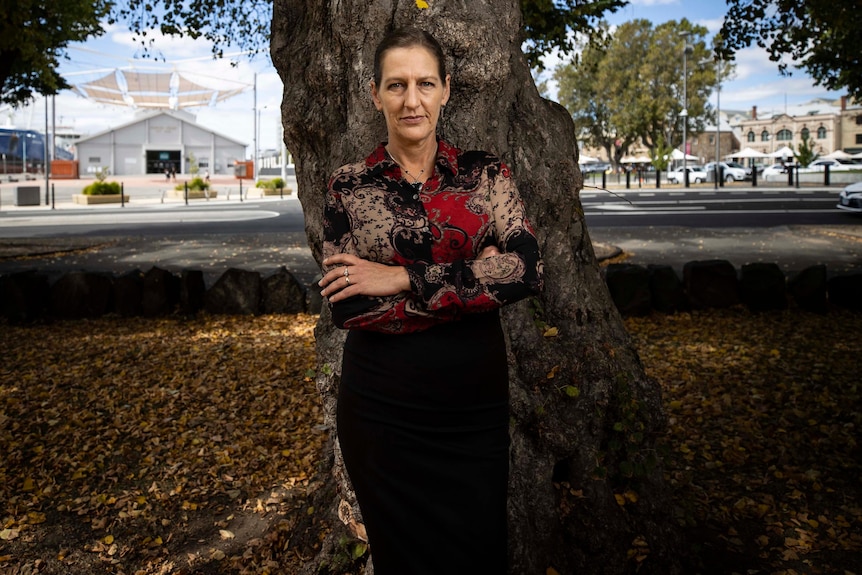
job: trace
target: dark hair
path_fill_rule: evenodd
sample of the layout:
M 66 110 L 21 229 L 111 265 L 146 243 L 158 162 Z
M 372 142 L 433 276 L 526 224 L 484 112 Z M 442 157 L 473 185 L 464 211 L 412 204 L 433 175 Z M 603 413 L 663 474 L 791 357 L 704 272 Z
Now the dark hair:
M 382 80 L 382 59 L 387 51 L 397 48 L 407 48 L 418 46 L 425 48 L 436 58 L 441 81 L 445 82 L 446 76 L 445 57 L 441 45 L 430 33 L 415 27 L 403 27 L 392 30 L 385 35 L 376 48 L 374 59 L 374 82 L 378 87 Z

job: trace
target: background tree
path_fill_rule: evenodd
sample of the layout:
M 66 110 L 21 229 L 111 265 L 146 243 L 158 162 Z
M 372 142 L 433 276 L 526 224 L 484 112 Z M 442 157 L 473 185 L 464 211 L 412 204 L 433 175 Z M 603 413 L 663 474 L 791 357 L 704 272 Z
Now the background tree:
M 818 159 L 819 155 L 814 149 L 808 133 L 803 131 L 801 144 L 799 143 L 795 150 L 796 154 L 795 154 L 797 162 L 803 167 L 808 167 L 813 162 Z
M 575 64 L 558 66 L 552 75 L 558 86 L 558 101 L 566 107 L 572 115 L 578 139 L 593 147 L 604 149 L 613 166 L 618 167 L 622 157 L 628 153 L 630 145 L 636 141 L 636 135 L 622 133 L 612 122 L 612 104 L 604 85 L 602 63 L 606 54 L 606 48 L 599 43 L 589 44 L 574 60 Z M 602 34 L 607 34 L 607 26 L 603 23 L 600 28 Z
M 789 74 L 788 58 L 799 68 L 805 69 L 817 83 L 831 90 L 845 89 L 858 101 L 862 101 L 862 61 L 859 57 L 859 39 L 862 28 L 862 11 L 858 0 L 727 0 L 728 10 L 720 33 L 725 40 L 725 57 L 732 57 L 733 53 L 754 43 L 768 51 L 770 60 L 777 62 L 781 73 Z
M 57 72 L 60 58 L 65 57 L 65 49 L 70 42 L 83 41 L 91 36 L 97 36 L 103 33 L 102 24 L 110 4 L 109 0 L 65 0 L 61 2 L 44 0 L 4 0 L 2 15 L 0 19 L 0 104 L 16 105 L 31 98 L 36 93 L 50 95 L 70 86 Z
M 575 38 L 579 37 L 589 42 L 601 42 L 603 38 L 599 26 L 601 18 L 607 13 L 611 13 L 628 4 L 628 0 L 594 0 L 590 1 L 578 0 L 520 0 L 523 23 L 523 28 L 528 41 L 524 49 L 531 67 L 543 69 L 541 57 L 555 48 L 564 54 L 572 53 L 576 47 Z
M 626 147 L 639 140 L 652 152 L 661 140 L 681 149 L 682 133 L 684 32 L 692 46 L 692 53 L 687 57 L 686 106 L 689 118 L 688 132 L 695 135 L 712 113 L 707 99 L 717 83 L 714 63 L 704 64 L 712 54 L 702 37 L 708 32 L 705 27 L 693 25 L 686 20 L 666 22 L 654 28 L 649 21 L 641 19 L 625 23 L 612 32 L 606 45 L 587 44 L 579 56 L 569 63 L 561 65 L 553 72 L 559 87 L 557 100 L 570 111 L 577 127 L 588 134 L 587 142 L 608 151 L 612 161 L 616 163 L 627 150 L 611 153 L 607 143 L 620 142 Z M 732 66 L 724 63 L 722 77 L 732 72 Z
M 679 556 L 655 442 L 664 427 L 659 388 L 644 372 L 601 277 L 577 195 L 583 183 L 576 164 L 575 131 L 567 110 L 539 96 L 523 52 L 520 4 L 514 0 L 432 0 L 426 10 L 413 1 L 372 0 L 361 3 L 309 0 L 275 0 L 271 57 L 285 84 L 282 112 L 286 141 L 295 158 L 299 191 L 311 253 L 320 259 L 323 204 L 327 178 L 337 166 L 363 157 L 386 135 L 384 123 L 368 97 L 374 46 L 389 27 L 410 24 L 423 27 L 438 37 L 445 48 L 453 79 L 452 94 L 440 130 L 459 147 L 494 150 L 512 167 L 545 256 L 546 288 L 542 296 L 507 308 L 503 315 L 511 359 L 512 451 L 510 490 L 511 573 L 582 573 L 679 573 Z M 317 382 L 324 400 L 326 423 L 332 425 L 344 333 L 334 328 L 325 308 L 316 329 L 319 365 Z M 342 515 L 358 531 L 358 515 L 339 465 L 332 467 L 340 483 L 338 499 L 328 483 L 315 491 L 312 506 Z M 336 556 L 345 531 L 335 528 L 306 571 L 311 574 Z M 302 536 L 294 531 L 292 544 Z
M 0 32 L 0 103 L 18 104 L 31 98 L 34 93 L 53 94 L 70 86 L 55 72 L 69 42 L 82 41 L 104 33 L 103 24 L 123 23 L 128 27 L 142 47 L 140 56 L 160 58 L 160 53 L 151 35 L 154 30 L 166 35 L 203 38 L 211 42 L 214 57 L 225 57 L 227 48 L 234 48 L 231 58 L 243 53 L 252 56 L 269 48 L 273 0 L 126 0 L 119 2 L 108 0 L 72 0 L 51 3 L 46 0 L 5 0 Z M 524 47 L 533 65 L 541 67 L 541 56 L 555 48 L 565 52 L 571 51 L 575 34 L 588 31 L 605 12 L 614 11 L 627 4 L 627 0 L 566 0 L 558 2 L 522 0 L 521 4 L 525 14 L 523 28 Z

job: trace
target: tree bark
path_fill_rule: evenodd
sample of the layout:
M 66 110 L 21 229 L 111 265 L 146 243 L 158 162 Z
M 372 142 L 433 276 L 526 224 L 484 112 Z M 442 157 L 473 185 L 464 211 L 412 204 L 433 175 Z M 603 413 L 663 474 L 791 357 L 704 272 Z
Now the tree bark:
M 539 96 L 523 54 L 520 10 L 518 0 L 430 0 L 423 10 L 412 0 L 370 0 L 362 3 L 333 0 L 275 0 L 271 54 L 285 86 L 282 111 L 286 144 L 295 157 L 299 197 L 304 208 L 309 246 L 320 261 L 323 201 L 329 174 L 340 165 L 365 157 L 385 136 L 385 127 L 369 96 L 374 47 L 389 27 L 412 24 L 429 30 L 445 47 L 453 92 L 441 122 L 440 135 L 463 149 L 485 149 L 500 155 L 511 167 L 543 252 L 546 276 L 543 296 L 505 308 L 503 318 L 510 353 L 512 436 L 509 507 L 511 574 L 545 574 L 551 567 L 559 573 L 634 573 L 679 573 L 677 538 L 655 445 L 664 425 L 659 386 L 647 377 L 607 291 L 591 245 L 578 195 L 582 186 L 573 125 L 566 109 Z M 318 381 L 329 427 L 334 432 L 334 403 L 344 334 L 334 328 L 325 308 L 317 325 Z M 352 504 L 352 495 L 336 456 L 333 477 L 338 481 L 340 497 Z

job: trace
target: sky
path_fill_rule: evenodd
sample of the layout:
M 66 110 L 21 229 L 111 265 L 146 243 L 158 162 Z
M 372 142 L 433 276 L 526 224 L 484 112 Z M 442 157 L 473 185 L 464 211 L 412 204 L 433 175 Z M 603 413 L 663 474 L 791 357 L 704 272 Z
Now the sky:
M 244 92 L 215 106 L 189 109 L 196 117 L 197 122 L 214 131 L 248 144 L 249 155 L 253 152 L 255 114 L 259 119 L 258 150 L 272 149 L 280 146 L 280 110 L 282 95 L 282 83 L 267 54 L 263 53 L 250 60 L 246 55 L 235 55 L 233 67 L 230 60 L 213 60 L 208 42 L 157 36 L 156 46 L 165 61 L 140 58 L 140 46 L 123 26 L 109 26 L 103 36 L 70 46 L 67 61 L 61 61 L 60 72 L 71 85 L 95 79 L 116 69 L 148 71 L 177 71 L 188 75 L 201 84 L 213 87 L 246 87 Z M 735 77 L 722 80 L 720 100 L 722 110 L 748 111 L 756 104 L 759 113 L 777 112 L 820 98 L 837 99 L 842 93 L 828 91 L 818 86 L 802 71 L 794 69 L 793 76 L 783 78 L 763 50 L 753 47 L 738 52 Z M 726 8 L 725 3 L 714 0 L 632 0 L 626 7 L 606 17 L 613 26 L 635 19 L 648 19 L 655 24 L 685 18 L 708 29 L 710 37 L 719 30 Z M 135 120 L 135 110 L 91 102 L 70 91 L 64 91 L 56 97 L 54 107 L 57 126 L 85 135 L 92 135 Z M 16 111 L 6 108 L 0 109 L 0 128 L 9 125 L 43 131 L 45 126 L 45 101 L 40 97 L 31 105 Z M 557 55 L 546 56 L 546 68 L 550 70 L 561 60 Z M 715 105 L 715 93 L 710 102 Z

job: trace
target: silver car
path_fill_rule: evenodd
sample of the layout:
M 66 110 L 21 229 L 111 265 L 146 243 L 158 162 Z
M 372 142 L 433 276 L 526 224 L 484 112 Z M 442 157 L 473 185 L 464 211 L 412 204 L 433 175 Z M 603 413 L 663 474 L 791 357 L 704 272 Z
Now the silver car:
M 858 213 L 862 213 L 862 182 L 858 182 L 847 186 L 843 189 L 839 196 L 839 202 L 836 207 L 843 210 Z

